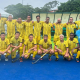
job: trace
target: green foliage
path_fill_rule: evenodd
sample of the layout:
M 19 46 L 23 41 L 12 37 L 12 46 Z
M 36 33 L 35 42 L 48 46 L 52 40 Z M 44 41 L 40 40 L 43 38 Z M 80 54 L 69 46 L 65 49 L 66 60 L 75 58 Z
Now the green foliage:
M 65 3 L 60 3 L 62 4 L 58 7 L 58 11 L 56 12 L 80 12 L 80 0 L 70 0 Z
M 53 1 L 51 2 L 50 2 L 44 5 L 43 7 L 39 8 L 38 7 L 34 8 L 30 5 L 23 5 L 20 3 L 19 3 L 15 5 L 10 5 L 6 7 L 5 6 L 5 11 L 13 15 L 15 19 L 16 18 L 21 17 L 22 19 L 26 19 L 27 15 L 31 15 L 32 12 L 48 12 L 52 9 L 50 8 L 54 8 L 58 3 L 57 1 Z

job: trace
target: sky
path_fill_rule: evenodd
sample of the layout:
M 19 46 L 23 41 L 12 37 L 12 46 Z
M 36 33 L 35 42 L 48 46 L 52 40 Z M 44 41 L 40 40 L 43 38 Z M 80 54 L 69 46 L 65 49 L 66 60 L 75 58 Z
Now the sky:
M 14 5 L 18 3 L 22 3 L 22 1 L 23 1 L 23 5 L 27 5 L 25 4 L 31 5 L 35 8 L 36 7 L 42 7 L 47 3 L 51 1 L 55 1 L 54 0 L 0 0 L 0 8 L 4 10 L 4 8 L 8 6 L 9 5 L 15 4 Z M 60 2 L 60 3 L 67 2 L 69 0 L 56 0 Z M 56 8 L 57 8 L 57 7 L 56 6 Z

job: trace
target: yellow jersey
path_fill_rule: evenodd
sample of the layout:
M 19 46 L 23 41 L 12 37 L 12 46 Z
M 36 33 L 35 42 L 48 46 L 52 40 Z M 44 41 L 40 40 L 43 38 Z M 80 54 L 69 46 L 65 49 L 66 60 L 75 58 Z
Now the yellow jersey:
M 74 29 L 76 29 L 77 28 L 75 24 L 70 24 L 69 22 L 68 26 L 65 22 L 64 27 L 66 27 L 66 33 L 67 37 L 70 37 L 70 33 L 74 33 Z
M 16 23 L 16 29 L 19 33 L 20 31 L 20 37 L 23 37 L 25 33 L 24 22 L 18 23 L 17 21 Z
M 40 45 L 43 47 L 41 48 L 48 49 L 51 44 L 52 46 L 52 43 L 50 39 L 48 39 L 46 43 L 44 40 L 45 39 L 40 40 L 39 46 Z
M 51 27 L 53 27 L 52 23 L 48 23 L 48 24 L 44 22 L 43 25 L 43 36 L 46 35 L 51 36 Z
M 35 44 L 36 45 L 37 44 L 35 39 L 34 38 L 31 42 L 28 38 L 24 43 L 24 45 L 26 45 L 28 51 L 30 48 L 33 48 Z
M 67 50 L 65 49 L 68 48 L 68 44 L 67 41 L 61 42 L 60 40 L 56 42 L 56 46 L 57 46 L 59 50 L 60 48 L 63 52 Z
M 22 44 L 22 38 L 20 37 L 17 39 L 14 38 L 16 37 L 12 37 L 10 43 L 14 46 L 19 46 L 20 44 L 21 42 Z
M 1 33 L 1 32 L 5 32 L 5 27 L 4 26 L 6 22 L 7 18 L 1 18 L 0 21 L 0 35 Z
M 31 20 L 30 22 L 24 22 L 25 28 L 25 33 L 28 37 L 30 34 L 33 34 L 33 26 L 34 22 L 33 24 Z
M 79 31 L 80 27 L 80 21 L 75 21 L 76 25 L 77 23 L 78 29 Z
M 6 37 L 4 41 L 1 40 L 1 37 L 0 39 L 0 50 L 6 50 L 7 48 L 10 44 L 8 39 Z
M 78 44 L 78 41 L 75 37 L 72 42 L 69 38 L 67 41 L 69 49 L 69 51 L 70 51 L 77 46 L 75 45 Z
M 15 35 L 15 30 L 16 20 L 11 20 L 13 21 L 6 21 L 7 27 L 7 32 L 8 36 L 12 36 Z
M 60 23 L 62 24 L 58 24 L 54 23 L 53 24 L 55 27 L 55 35 L 58 36 L 63 33 L 63 30 L 64 24 Z
M 36 21 L 34 21 L 34 36 L 40 36 L 41 29 L 43 24 L 43 21 L 40 21 L 39 23 Z

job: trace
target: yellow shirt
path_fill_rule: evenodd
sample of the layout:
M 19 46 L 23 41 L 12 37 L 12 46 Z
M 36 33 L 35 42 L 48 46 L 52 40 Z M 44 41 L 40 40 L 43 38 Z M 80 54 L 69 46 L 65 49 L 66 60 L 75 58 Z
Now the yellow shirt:
M 43 24 L 43 21 L 40 21 L 39 23 L 36 21 L 34 21 L 34 36 L 40 36 L 41 29 Z
M 68 26 L 65 22 L 64 27 L 66 27 L 66 33 L 67 37 L 70 37 L 70 33 L 74 33 L 74 29 L 77 28 L 75 24 L 70 24 L 69 22 Z
M 20 37 L 22 37 L 25 33 L 24 22 L 18 23 L 17 21 L 16 23 L 16 28 L 19 33 L 20 31 Z
M 75 49 L 77 42 L 78 44 L 78 40 L 75 38 L 74 37 L 73 41 L 72 41 L 68 39 L 67 41 L 69 49 L 70 52 L 74 47 Z
M 24 22 L 25 28 L 25 32 L 27 33 L 24 33 L 28 36 L 31 34 L 33 34 L 33 25 L 32 21 L 28 22 Z
M 33 39 L 30 43 L 30 40 L 28 39 L 24 42 L 24 46 L 25 44 L 28 50 L 30 50 L 28 49 L 35 47 L 33 46 L 37 44 L 35 39 Z
M 9 41 L 6 37 L 4 41 L 2 41 L 0 37 L 0 50 L 4 50 L 7 49 L 8 45 L 10 45 Z
M 1 33 L 1 32 L 5 32 L 5 27 L 4 26 L 6 22 L 7 18 L 1 18 L 0 21 L 0 35 Z
M 63 29 L 64 25 L 62 23 L 60 24 L 53 23 L 53 24 L 55 27 L 55 35 L 59 36 L 59 35 L 63 33 Z
M 79 31 L 80 27 L 80 21 L 75 21 L 76 25 L 77 23 L 78 29 Z
M 15 37 L 12 37 L 10 43 L 15 46 L 19 46 L 20 44 L 21 42 L 22 44 L 22 38 L 20 36 L 16 41 Z
M 56 46 L 63 51 L 66 51 L 66 48 L 68 48 L 68 43 L 66 41 L 62 42 L 59 41 L 61 40 L 57 41 Z
M 51 28 L 52 26 L 53 28 L 52 23 L 47 23 L 49 24 L 43 23 L 43 36 L 45 34 L 49 36 L 51 36 Z
M 9 36 L 13 36 L 15 33 L 15 28 L 16 20 L 11 20 L 13 21 L 6 21 L 7 27 L 7 33 Z
M 47 43 L 46 41 L 45 43 L 43 38 L 42 41 L 41 39 L 39 45 L 41 45 L 44 49 L 48 49 L 50 45 L 52 45 L 51 39 L 50 41 L 48 38 Z

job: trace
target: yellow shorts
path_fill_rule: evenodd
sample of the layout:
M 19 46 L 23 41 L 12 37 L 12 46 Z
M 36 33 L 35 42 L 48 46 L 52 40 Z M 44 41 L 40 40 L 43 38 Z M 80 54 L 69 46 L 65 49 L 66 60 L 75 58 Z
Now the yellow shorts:
M 40 36 L 36 36 L 34 37 L 37 43 L 39 43 L 39 42 L 41 38 Z
M 61 52 L 63 53 L 58 53 L 63 56 L 64 56 L 66 52 L 66 51 Z
M 60 40 L 59 36 L 54 35 L 54 40 L 53 41 L 55 45 L 57 41 Z

